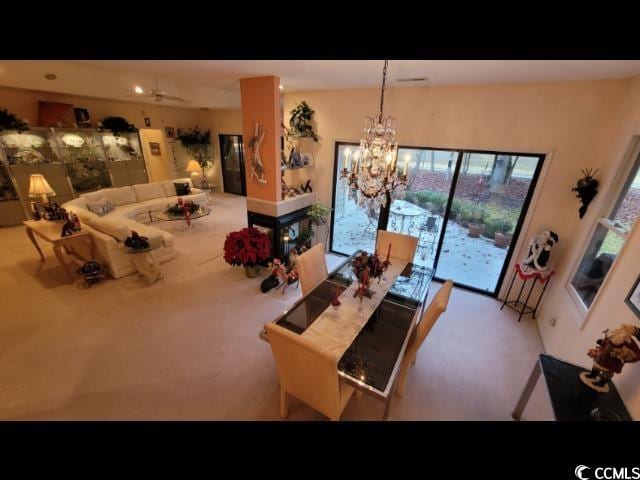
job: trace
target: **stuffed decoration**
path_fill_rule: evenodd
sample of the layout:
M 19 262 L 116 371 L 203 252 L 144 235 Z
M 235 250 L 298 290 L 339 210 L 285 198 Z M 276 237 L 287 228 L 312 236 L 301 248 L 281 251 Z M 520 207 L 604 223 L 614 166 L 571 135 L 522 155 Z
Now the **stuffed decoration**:
M 612 378 L 615 373 L 620 373 L 625 363 L 634 363 L 640 360 L 640 347 L 633 338 L 640 340 L 640 328 L 634 326 L 629 324 L 624 324 L 609 333 L 608 329 L 604 331 L 604 338 L 596 340 L 596 348 L 589 349 L 588 354 L 593 360 L 593 366 L 590 372 L 582 372 L 580 375 L 581 381 L 594 390 L 604 393 L 609 391 L 609 385 L 606 383 Z
M 546 272 L 550 269 L 548 264 L 551 250 L 559 241 L 558 235 L 554 232 L 549 230 L 532 238 L 530 242 L 527 255 L 522 262 L 523 271 L 528 271 L 535 270 L 542 273 Z
M 597 168 L 594 172 L 590 169 L 586 169 L 582 171 L 584 177 L 578 180 L 576 187 L 572 188 L 572 191 L 576 192 L 576 197 L 580 199 L 582 205 L 579 209 L 579 217 L 581 220 L 584 216 L 590 203 L 598 192 L 597 188 L 600 182 L 594 178 L 598 171 Z

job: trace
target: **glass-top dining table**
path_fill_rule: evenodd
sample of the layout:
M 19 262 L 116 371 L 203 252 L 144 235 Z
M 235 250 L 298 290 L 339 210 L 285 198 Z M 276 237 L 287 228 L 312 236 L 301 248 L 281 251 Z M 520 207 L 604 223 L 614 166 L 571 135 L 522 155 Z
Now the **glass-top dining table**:
M 337 361 L 338 373 L 342 380 L 359 390 L 385 403 L 384 418 L 388 416 L 392 395 L 402 359 L 415 325 L 421 320 L 433 274 L 432 269 L 426 267 L 408 263 L 389 287 L 372 314 L 362 322 L 363 326 L 351 344 Z M 344 290 L 357 281 L 350 265 L 360 250 L 343 261 L 323 282 L 274 320 L 275 324 L 301 335 L 328 309 L 341 309 L 330 304 L 338 289 Z M 260 338 L 269 342 L 264 328 L 260 333 Z M 364 297 L 364 301 L 373 301 Z

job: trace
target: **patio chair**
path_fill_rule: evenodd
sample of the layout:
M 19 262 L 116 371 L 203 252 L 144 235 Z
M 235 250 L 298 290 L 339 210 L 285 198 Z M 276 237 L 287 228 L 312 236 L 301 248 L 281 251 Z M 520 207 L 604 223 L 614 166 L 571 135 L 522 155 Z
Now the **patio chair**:
M 425 220 L 421 225 L 419 236 L 419 249 L 423 250 L 422 256 L 424 260 L 427 249 L 431 253 L 433 253 L 435 243 L 439 229 L 439 217 L 430 215 L 427 215 Z

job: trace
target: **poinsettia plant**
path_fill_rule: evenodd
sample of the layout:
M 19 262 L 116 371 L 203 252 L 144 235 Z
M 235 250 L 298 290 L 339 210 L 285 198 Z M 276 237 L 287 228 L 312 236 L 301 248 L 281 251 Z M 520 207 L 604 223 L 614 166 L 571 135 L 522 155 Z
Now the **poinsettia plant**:
M 247 267 L 251 267 L 259 265 L 266 266 L 271 256 L 271 242 L 268 235 L 255 228 L 252 227 L 248 228 L 243 228 L 242 230 L 229 233 L 226 238 L 224 246 L 224 258 L 227 263 L 234 266 L 241 265 Z

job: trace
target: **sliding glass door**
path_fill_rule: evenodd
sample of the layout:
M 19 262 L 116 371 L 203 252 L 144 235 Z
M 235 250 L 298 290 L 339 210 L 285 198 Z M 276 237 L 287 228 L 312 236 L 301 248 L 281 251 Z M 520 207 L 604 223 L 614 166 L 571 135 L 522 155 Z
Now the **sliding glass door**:
M 542 161 L 540 156 L 474 152 L 462 152 L 452 190 L 452 201 L 447 213 L 447 222 L 442 234 L 442 242 L 434 276 L 443 279 L 451 278 L 457 283 L 485 293 L 497 294 L 523 219 L 526 213 L 528 205 Z
M 414 262 L 435 269 L 435 278 L 444 279 L 451 278 L 458 285 L 495 296 L 499 289 L 531 197 L 544 157 L 540 155 L 401 147 L 398 154 L 400 161 L 409 158 L 408 184 L 406 190 L 394 192 L 387 224 L 379 227 L 392 231 L 414 236 L 419 239 Z M 358 204 L 356 193 L 348 189 L 339 177 L 346 149 L 356 150 L 357 144 L 337 143 L 336 147 L 332 228 L 331 233 L 331 251 L 348 255 L 359 249 L 374 250 L 379 217 L 379 209 L 372 211 L 364 204 Z

